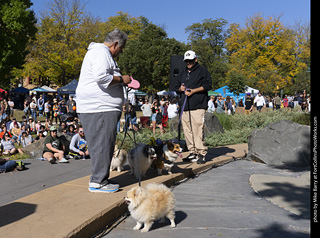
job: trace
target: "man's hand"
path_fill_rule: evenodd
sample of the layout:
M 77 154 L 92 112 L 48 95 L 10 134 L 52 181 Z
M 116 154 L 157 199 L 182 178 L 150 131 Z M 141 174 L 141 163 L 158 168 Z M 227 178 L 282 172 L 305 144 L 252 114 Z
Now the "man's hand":
M 179 89 L 179 91 L 184 92 L 186 89 L 185 85 L 181 85 Z
M 131 82 L 131 79 L 129 75 L 124 75 L 122 76 L 123 80 L 123 84 L 127 85 L 128 84 Z
M 185 95 L 187 96 L 191 96 L 194 92 L 194 89 L 189 89 L 185 91 Z

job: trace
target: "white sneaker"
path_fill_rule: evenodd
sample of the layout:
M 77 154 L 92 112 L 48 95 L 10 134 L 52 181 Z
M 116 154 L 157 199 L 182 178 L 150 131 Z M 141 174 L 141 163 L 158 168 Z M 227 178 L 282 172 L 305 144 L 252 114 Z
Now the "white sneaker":
M 64 158 L 63 158 L 57 162 L 61 163 L 69 163 L 69 161 Z
M 91 182 L 89 184 L 89 188 L 87 189 L 91 192 L 96 193 L 113 193 L 119 190 L 119 184 L 111 184 L 106 181 L 100 184 L 99 183 Z

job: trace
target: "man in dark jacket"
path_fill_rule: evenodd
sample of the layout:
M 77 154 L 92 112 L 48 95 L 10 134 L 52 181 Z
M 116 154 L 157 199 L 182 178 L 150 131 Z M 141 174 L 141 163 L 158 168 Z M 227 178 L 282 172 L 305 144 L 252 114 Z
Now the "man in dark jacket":
M 204 146 L 203 132 L 205 112 L 207 108 L 209 98 L 208 97 L 208 92 L 212 86 L 212 80 L 210 74 L 207 69 L 199 65 L 197 61 L 197 57 L 194 51 L 188 50 L 184 55 L 184 61 L 186 64 L 186 68 L 179 75 L 175 89 L 181 96 L 181 108 L 183 111 L 181 120 L 186 141 L 187 146 L 190 153 L 188 157 L 183 160 L 186 161 L 191 161 L 199 163 L 205 163 L 205 157 L 208 148 Z

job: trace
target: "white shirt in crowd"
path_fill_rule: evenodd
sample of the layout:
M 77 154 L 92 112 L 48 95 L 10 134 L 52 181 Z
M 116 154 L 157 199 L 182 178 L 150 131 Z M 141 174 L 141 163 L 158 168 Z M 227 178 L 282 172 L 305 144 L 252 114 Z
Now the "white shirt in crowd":
M 254 103 L 257 103 L 257 106 L 262 106 L 266 104 L 265 101 L 264 97 L 261 95 L 262 96 L 257 95 L 254 100 Z
M 168 118 L 170 119 L 176 117 L 178 114 L 178 109 L 177 104 L 172 104 L 170 103 L 167 110 L 168 114 Z

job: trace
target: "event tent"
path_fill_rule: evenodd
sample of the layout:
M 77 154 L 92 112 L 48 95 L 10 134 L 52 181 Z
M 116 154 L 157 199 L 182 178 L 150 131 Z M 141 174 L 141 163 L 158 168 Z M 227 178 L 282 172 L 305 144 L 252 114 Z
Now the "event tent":
M 226 97 L 228 96 L 233 97 L 234 101 L 235 99 L 236 105 L 242 99 L 243 103 L 245 101 L 245 97 L 247 93 L 251 93 L 252 95 L 250 96 L 254 97 L 258 94 L 259 90 L 246 86 L 245 92 L 238 95 L 236 95 L 229 90 L 228 86 L 224 86 L 220 88 L 215 90 L 214 92 L 216 92 L 222 95 L 222 97 Z
M 45 85 L 40 88 L 44 89 L 45 92 L 53 92 L 51 93 L 56 92 L 58 91 L 56 90 L 55 90 Z
M 29 89 L 23 87 L 19 87 L 14 89 L 10 92 L 14 91 L 12 92 L 21 93 L 28 93 L 29 91 Z
M 75 94 L 76 89 L 78 85 L 78 81 L 75 79 L 73 80 L 68 84 L 64 86 L 57 89 L 58 95 L 63 94 Z

